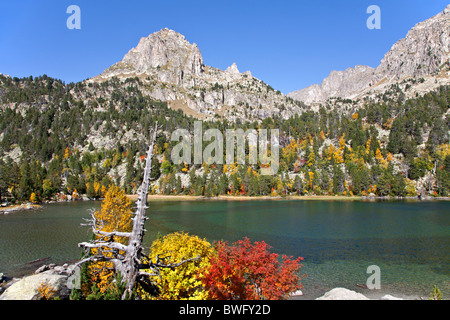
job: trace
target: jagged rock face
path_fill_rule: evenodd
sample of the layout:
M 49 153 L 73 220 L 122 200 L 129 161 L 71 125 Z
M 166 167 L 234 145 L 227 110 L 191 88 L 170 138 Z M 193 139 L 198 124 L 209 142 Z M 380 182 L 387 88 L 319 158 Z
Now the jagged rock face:
M 366 89 L 377 84 L 382 81 L 396 81 L 408 77 L 420 77 L 438 72 L 449 62 L 450 4 L 444 11 L 433 17 L 418 24 L 410 30 L 405 38 L 398 41 L 384 57 L 376 69 L 366 66 L 358 66 L 342 71 L 334 71 L 319 85 L 314 85 L 287 95 L 290 97 L 308 104 L 323 102 L 331 97 L 352 98 L 356 96 Z
M 145 74 L 156 77 L 160 81 L 181 85 L 184 79 L 200 75 L 203 70 L 203 59 L 200 51 L 195 43 L 191 44 L 180 34 L 172 30 L 164 29 L 159 32 L 152 34 L 146 38 L 142 38 L 136 48 L 131 49 L 124 57 L 123 60 L 106 70 L 101 76 L 107 78 L 114 76 L 127 75 L 136 75 Z
M 331 97 L 349 97 L 355 92 L 357 92 L 367 87 L 372 81 L 375 71 L 373 68 L 366 66 L 357 66 L 354 68 L 349 68 L 344 71 L 332 71 L 328 77 L 324 79 L 321 85 L 316 84 L 295 92 L 288 94 L 289 97 L 303 102 L 307 104 L 313 103 L 319 101 L 323 101 Z
M 354 68 L 350 68 L 344 71 L 332 71 L 328 78 L 324 79 L 322 83 L 322 88 L 328 96 L 347 96 L 353 92 L 358 91 L 365 87 L 369 84 L 370 80 L 373 75 L 375 70 L 373 68 L 366 66 L 357 66 Z
M 236 64 L 237 63 L 234 63 L 224 71 L 230 74 L 236 75 L 240 74 L 239 70 Z
M 296 100 L 301 101 L 307 104 L 310 104 L 317 101 L 323 101 L 327 99 L 328 97 L 322 88 L 320 84 L 314 84 L 310 86 L 298 91 L 293 92 L 288 94 L 288 96 Z
M 122 79 L 138 76 L 145 86 L 143 90 L 146 94 L 153 98 L 186 106 L 202 118 L 212 118 L 217 115 L 232 120 L 259 119 L 269 117 L 276 114 L 286 118 L 302 111 L 301 104 L 274 90 L 263 82 L 253 77 L 249 70 L 241 74 L 235 62 L 224 71 L 204 65 L 201 53 L 196 44 L 190 44 L 183 35 L 168 29 L 164 29 L 146 38 L 142 38 L 136 48 L 131 49 L 122 60 L 106 70 L 100 75 L 87 81 L 103 81 L 115 76 Z
M 376 81 L 385 78 L 392 78 L 399 79 L 410 76 L 415 77 L 419 77 L 437 72 L 449 60 L 450 28 L 450 4 L 445 10 L 434 17 L 418 24 L 408 32 L 407 36 L 394 44 L 391 50 L 386 54 L 376 72 Z

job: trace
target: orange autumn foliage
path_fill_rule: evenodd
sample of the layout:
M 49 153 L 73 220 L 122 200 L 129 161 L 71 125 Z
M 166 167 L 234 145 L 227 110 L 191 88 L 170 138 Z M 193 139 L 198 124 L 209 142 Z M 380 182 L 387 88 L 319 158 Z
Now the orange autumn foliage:
M 202 279 L 203 284 L 210 294 L 213 299 L 222 300 L 259 300 L 263 299 L 274 300 L 287 299 L 289 294 L 301 288 L 300 277 L 298 273 L 302 265 L 300 263 L 303 258 L 292 259 L 292 257 L 282 256 L 282 263 L 278 259 L 278 254 L 270 252 L 270 247 L 264 241 L 252 243 L 247 237 L 230 246 L 227 242 L 219 242 L 217 245 L 217 255 L 211 258 L 211 265 Z

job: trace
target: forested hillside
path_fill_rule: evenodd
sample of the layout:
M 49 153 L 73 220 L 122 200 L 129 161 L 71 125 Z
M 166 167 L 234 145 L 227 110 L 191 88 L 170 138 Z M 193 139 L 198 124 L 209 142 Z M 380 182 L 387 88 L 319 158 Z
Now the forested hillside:
M 352 106 L 352 101 L 346 101 L 347 108 L 336 108 L 324 103 L 317 112 L 311 110 L 287 119 L 273 117 L 251 123 L 244 119 L 233 122 L 218 117 L 213 121 L 203 122 L 203 129 L 218 128 L 223 132 L 230 128 L 280 129 L 280 169 L 277 176 L 263 176 L 259 174 L 259 166 L 219 165 L 175 165 L 171 163 L 170 151 L 177 142 L 170 142 L 171 133 L 180 127 L 192 131 L 195 119 L 169 108 L 166 103 L 154 100 L 142 93 L 142 83 L 136 77 L 123 81 L 113 78 L 100 84 L 83 82 L 67 84 L 45 76 L 34 78 L 12 78 L 0 75 L 0 196 L 3 201 L 43 201 L 86 197 L 99 198 L 111 182 L 120 186 L 130 193 L 135 193 L 142 179 L 143 165 L 142 160 L 148 146 L 150 128 L 157 121 L 163 126 L 163 133 L 158 139 L 152 174 L 154 179 L 151 193 L 215 196 L 222 194 L 243 195 L 342 195 L 415 196 L 419 193 L 435 196 L 447 196 L 450 191 L 449 107 L 450 95 L 448 86 L 441 87 L 436 91 L 406 101 L 401 89 L 393 86 L 392 95 L 386 95 L 375 101 L 368 99 L 362 107 Z

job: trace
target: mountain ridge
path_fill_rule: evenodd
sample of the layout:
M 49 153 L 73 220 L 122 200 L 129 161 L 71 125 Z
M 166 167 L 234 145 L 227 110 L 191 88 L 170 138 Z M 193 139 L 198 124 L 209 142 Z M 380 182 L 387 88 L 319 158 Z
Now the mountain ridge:
M 378 84 L 387 82 L 391 84 L 409 77 L 418 78 L 431 75 L 442 71 L 449 62 L 450 24 L 450 4 L 442 12 L 422 22 L 418 23 L 407 33 L 406 37 L 397 41 L 385 55 L 376 69 L 366 66 L 358 66 L 341 71 L 332 71 L 328 77 L 323 80 L 321 84 L 314 84 L 303 89 L 289 93 L 288 96 L 299 101 L 309 104 L 324 102 L 331 97 L 353 98 L 374 89 Z
M 180 108 L 186 113 L 192 113 L 199 118 L 210 118 L 225 117 L 229 119 L 263 119 L 277 114 L 286 119 L 305 110 L 302 104 L 289 98 L 262 81 L 254 77 L 250 71 L 240 72 L 235 62 L 224 71 L 204 64 L 201 52 L 197 45 L 189 43 L 184 36 L 173 30 L 165 28 L 140 40 L 138 45 L 127 53 L 122 60 L 112 66 L 99 75 L 87 81 L 91 83 L 105 81 L 114 77 L 121 79 L 137 77 L 141 80 L 146 88 L 146 92 L 150 97 L 166 102 L 173 108 Z
M 205 65 L 198 44 L 188 42 L 184 36 L 176 31 L 165 28 L 140 39 L 138 45 L 125 54 L 123 59 L 107 69 L 99 75 L 87 81 L 92 82 L 101 82 L 116 77 L 123 80 L 132 77 L 138 77 L 146 87 L 145 92 L 152 98 L 167 102 L 171 108 L 180 109 L 185 113 L 201 119 L 225 118 L 235 121 L 239 119 L 258 120 L 279 115 L 285 119 L 310 109 L 317 110 L 318 105 L 332 98 L 362 101 L 366 97 L 378 97 L 389 91 L 392 86 L 406 80 L 411 81 L 408 85 L 410 96 L 417 92 L 424 93 L 449 83 L 450 4 L 443 11 L 432 17 L 415 25 L 403 39 L 398 40 L 384 56 L 377 68 L 360 65 L 341 71 L 333 71 L 319 84 L 314 84 L 301 90 L 284 95 L 259 79 L 255 78 L 250 71 L 240 72 L 235 62 L 225 70 Z M 416 81 L 424 77 L 426 81 Z

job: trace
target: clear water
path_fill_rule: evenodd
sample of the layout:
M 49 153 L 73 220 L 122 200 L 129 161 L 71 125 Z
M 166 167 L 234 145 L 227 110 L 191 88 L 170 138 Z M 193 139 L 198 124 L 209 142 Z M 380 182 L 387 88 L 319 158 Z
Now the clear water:
M 253 241 L 266 241 L 277 253 L 304 257 L 302 272 L 307 275 L 303 280 L 305 298 L 314 298 L 335 287 L 344 287 L 375 297 L 387 293 L 401 296 L 428 297 L 434 285 L 438 285 L 446 298 L 450 298 L 450 261 L 449 257 L 450 233 L 450 202 L 400 202 L 324 201 L 258 201 L 238 202 L 214 201 L 190 202 L 151 202 L 148 214 L 151 220 L 147 221 L 145 243 L 147 248 L 157 236 L 181 230 L 212 241 L 225 240 L 233 242 L 247 236 Z M 28 263 L 37 259 L 48 258 L 46 262 L 61 263 L 79 258 L 81 252 L 76 243 L 88 240 L 90 236 L 88 228 L 79 226 L 83 219 L 88 217 L 88 209 L 101 206 L 99 202 L 80 202 L 48 205 L 36 211 L 26 211 L 0 216 L 0 271 L 10 275 L 17 275 L 35 267 L 36 263 Z M 366 272 L 369 265 L 378 265 L 381 270 L 381 290 L 370 291 L 357 285 L 365 285 L 369 276 Z

